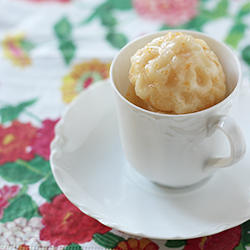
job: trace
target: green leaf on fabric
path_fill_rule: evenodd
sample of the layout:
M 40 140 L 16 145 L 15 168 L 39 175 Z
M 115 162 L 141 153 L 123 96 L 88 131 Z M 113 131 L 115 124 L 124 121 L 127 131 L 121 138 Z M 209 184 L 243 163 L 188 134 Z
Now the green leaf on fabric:
M 3 223 L 11 221 L 20 217 L 23 217 L 27 219 L 28 220 L 32 218 L 33 217 L 37 217 L 41 216 L 38 213 L 38 208 L 36 204 L 29 195 L 25 194 L 24 194 L 20 196 L 19 196 L 11 202 L 9 206 L 5 209 L 4 210 L 3 218 L 0 221 Z
M 68 40 L 71 35 L 72 29 L 72 27 L 69 21 L 65 16 L 64 18 L 63 18 L 57 23 L 56 24 L 54 27 L 55 33 L 58 38 L 62 41 L 63 40 Z
M 250 45 L 246 47 L 242 50 L 242 57 L 245 62 L 250 66 Z
M 250 2 L 249 2 L 244 5 L 243 6 L 240 10 L 238 14 L 239 19 L 240 18 L 246 15 L 250 14 Z
M 206 23 L 210 20 L 214 18 L 213 15 L 214 14 L 210 12 L 205 10 L 201 10 L 199 15 L 189 21 L 189 22 L 179 26 L 176 28 L 183 29 L 191 29 L 199 31 L 202 31 L 202 28 L 205 23 Z M 171 30 L 171 27 L 166 27 L 167 29 L 170 28 Z
M 73 58 L 75 53 L 76 47 L 74 43 L 70 40 L 66 41 L 65 41 L 61 43 L 59 48 L 61 51 L 63 55 L 64 61 L 65 59 L 66 64 L 69 64 Z
M 165 24 L 164 24 L 160 27 L 160 31 L 163 30 L 167 30 L 176 29 L 176 27 L 172 27 Z M 179 27 L 178 26 L 178 28 L 179 28 Z
M 105 14 L 101 16 L 101 19 L 102 25 L 109 27 L 112 27 L 116 25 L 117 24 L 117 20 L 116 19 L 111 13 L 112 12 L 106 12 Z
M 26 194 L 26 193 L 28 189 L 28 185 L 23 185 L 23 186 L 17 195 L 10 199 L 8 200 L 11 204 L 14 200 L 14 199 L 18 198 L 18 197 L 23 195 Z
M 245 246 L 249 244 L 250 244 L 250 220 L 247 221 L 241 225 L 241 243 Z
M 0 166 L 0 176 L 6 180 L 13 183 L 30 184 L 34 183 L 40 180 L 50 174 L 51 169 L 48 161 L 44 160 L 41 156 L 36 156 L 33 160 L 29 161 L 17 160 L 18 161 L 12 163 L 10 162 Z
M 193 29 L 198 31 L 202 31 L 202 28 L 205 23 L 211 19 L 211 18 L 205 15 L 200 15 L 196 17 L 186 24 L 184 26 L 185 29 Z
M 112 6 L 113 7 L 120 10 L 127 10 L 132 8 L 132 5 L 131 0 L 109 0 L 108 3 L 110 3 Z
M 1 123 L 3 123 L 15 120 L 19 115 L 22 111 L 23 112 L 26 107 L 30 106 L 36 102 L 38 100 L 36 99 L 29 101 L 20 103 L 19 105 L 15 106 L 11 106 L 9 105 L 4 107 L 0 109 Z
M 73 243 L 69 245 L 64 248 L 64 250 L 82 250 L 81 246 L 77 244 Z
M 237 22 L 232 28 L 229 33 L 225 40 L 226 43 L 230 45 L 234 48 L 236 48 L 241 39 L 244 37 L 245 29 L 246 29 L 246 25 L 240 22 Z
M 72 28 L 72 26 L 68 19 L 65 17 L 64 16 L 54 27 L 55 33 L 59 40 L 59 48 L 62 53 L 64 59 L 67 65 L 68 64 L 69 64 L 74 56 L 76 48 L 76 47 L 71 38 Z
M 27 52 L 34 48 L 35 47 L 34 44 L 33 44 L 30 42 L 26 40 L 21 40 L 20 42 L 21 48 L 22 48 Z
M 107 19 L 110 19 L 107 26 L 110 26 L 111 21 L 111 15 L 112 17 L 111 11 L 114 9 L 124 10 L 133 8 L 132 7 L 131 0 L 108 0 L 96 8 L 94 12 L 85 20 L 80 23 L 80 25 L 84 25 L 88 23 L 94 19 L 95 18 L 100 18 L 103 20 L 102 22 L 106 24 L 104 21 L 105 20 L 105 16 L 108 15 Z M 115 19 L 112 18 L 113 19 L 112 22 L 113 23 Z
M 228 14 L 228 6 L 229 4 L 228 0 L 221 0 L 218 4 L 214 12 L 214 18 L 222 17 Z
M 108 233 L 102 234 L 97 233 L 93 235 L 93 239 L 96 243 L 105 248 L 109 248 L 111 249 L 116 247 L 118 243 L 125 240 L 124 238 L 114 234 L 110 232 L 106 232 Z
M 113 7 L 111 3 L 107 2 L 104 3 L 97 7 L 93 13 L 85 20 L 80 23 L 80 25 L 84 25 L 88 23 L 94 19 L 94 18 L 99 17 L 97 18 L 102 17 L 106 14 L 110 12 L 110 11 Z
M 166 247 L 172 248 L 176 248 L 181 247 L 186 245 L 186 240 L 167 240 L 167 242 L 165 244 Z
M 242 244 L 242 242 L 240 242 L 240 244 L 233 249 L 236 250 L 246 250 L 245 246 Z
M 62 193 L 62 192 L 58 186 L 52 174 L 52 172 L 45 181 L 40 185 L 39 190 L 40 195 L 45 198 L 48 202 L 51 202 L 53 198 L 57 195 Z
M 107 41 L 109 41 L 111 45 L 119 49 L 120 49 L 127 44 L 127 39 L 125 35 L 121 33 L 110 32 L 106 37 Z

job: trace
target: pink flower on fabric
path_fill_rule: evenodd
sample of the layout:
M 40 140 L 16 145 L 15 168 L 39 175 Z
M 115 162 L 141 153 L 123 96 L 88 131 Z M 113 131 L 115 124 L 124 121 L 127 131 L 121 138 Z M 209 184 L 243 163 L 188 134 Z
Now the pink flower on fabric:
M 133 0 L 134 7 L 140 16 L 148 19 L 152 19 L 160 21 L 170 26 L 176 26 L 180 25 L 189 21 L 193 18 L 198 14 L 198 0 Z
M 9 202 L 8 200 L 14 197 L 18 194 L 20 190 L 19 186 L 14 186 L 8 187 L 10 186 L 4 186 L 4 187 L 0 189 L 0 219 L 2 219 L 4 213 L 4 209 L 8 207 L 9 206 Z
M 29 51 L 32 49 L 33 45 L 28 41 L 27 40 L 24 34 L 19 34 L 11 36 L 6 36 L 4 40 L 3 39 L 2 44 L 4 51 L 4 56 L 9 59 L 14 63 L 14 65 L 21 67 L 25 67 L 31 65 L 31 60 L 29 55 Z
M 54 128 L 58 120 L 53 121 L 48 119 L 47 119 L 45 120 L 44 120 L 41 128 L 39 129 L 38 130 L 35 138 L 33 142 L 32 149 L 33 152 L 36 153 L 41 156 L 45 159 L 47 160 L 49 159 L 50 151 L 50 144 L 54 137 Z

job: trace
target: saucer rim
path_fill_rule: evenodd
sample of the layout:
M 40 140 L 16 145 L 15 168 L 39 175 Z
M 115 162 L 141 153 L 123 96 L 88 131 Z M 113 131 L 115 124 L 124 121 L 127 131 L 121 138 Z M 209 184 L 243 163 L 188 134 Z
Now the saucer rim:
M 97 214 L 90 210 L 87 205 L 80 205 L 75 201 L 70 192 L 61 182 L 60 178 L 58 174 L 61 170 L 59 166 L 55 163 L 55 156 L 61 158 L 60 153 L 58 149 L 60 149 L 61 143 L 65 143 L 65 138 L 61 138 L 62 135 L 60 130 L 61 126 L 65 123 L 65 116 L 71 111 L 72 107 L 78 106 L 78 102 L 92 91 L 94 91 L 100 87 L 100 85 L 106 86 L 111 88 L 110 81 L 108 78 L 92 85 L 85 91 L 79 94 L 65 109 L 60 120 L 57 124 L 55 130 L 55 137 L 51 143 L 51 150 L 50 161 L 52 172 L 57 183 L 60 188 L 68 199 L 75 205 L 84 213 L 91 217 L 92 217 L 104 225 L 131 235 L 134 235 L 140 237 L 147 237 L 156 239 L 161 240 L 167 240 L 165 239 L 174 240 L 189 239 L 206 236 L 208 235 L 215 234 L 233 227 L 237 226 L 250 219 L 250 213 L 244 216 L 237 220 L 237 221 L 222 225 L 217 225 L 217 227 L 212 229 L 208 230 L 209 232 L 203 231 L 192 236 L 185 236 L 177 235 L 169 237 L 165 237 L 159 236 L 159 237 L 151 235 L 124 229 L 124 227 L 115 223 L 115 222 L 107 218 L 101 214 Z

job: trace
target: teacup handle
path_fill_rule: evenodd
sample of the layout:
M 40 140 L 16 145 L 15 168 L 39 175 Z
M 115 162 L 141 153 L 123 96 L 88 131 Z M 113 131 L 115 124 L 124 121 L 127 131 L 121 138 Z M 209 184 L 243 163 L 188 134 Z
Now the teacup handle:
M 220 129 L 227 137 L 228 138 L 231 150 L 230 156 L 226 158 L 214 158 L 210 159 L 208 163 L 205 167 L 205 170 L 228 167 L 236 163 L 242 159 L 246 151 L 246 143 L 242 132 L 235 120 L 227 116 L 221 116 L 216 118 L 212 119 L 212 122 L 209 123 L 208 128 L 208 136 L 212 135 L 216 129 Z

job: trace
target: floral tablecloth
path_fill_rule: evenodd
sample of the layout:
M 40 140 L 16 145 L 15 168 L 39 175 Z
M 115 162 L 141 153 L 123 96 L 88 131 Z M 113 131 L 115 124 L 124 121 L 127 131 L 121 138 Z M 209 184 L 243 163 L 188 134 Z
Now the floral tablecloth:
M 132 249 L 151 250 L 164 249 L 207 250 L 234 249 L 239 250 L 250 249 L 250 221 L 215 235 L 195 239 L 177 240 L 158 240 L 135 237 L 105 226 L 81 212 L 69 202 L 58 186 L 52 174 L 49 161 L 50 149 L 49 145 L 54 136 L 54 127 L 66 106 L 80 93 L 99 80 L 108 78 L 110 63 L 119 50 L 128 42 L 144 34 L 155 31 L 174 28 L 189 29 L 205 32 L 228 44 L 239 58 L 242 65 L 243 75 L 243 87 L 250 87 L 250 2 L 241 0 L 79 0 L 0 0 L 0 114 L 1 118 L 0 131 L 0 249 L 68 249 L 100 249 L 113 248 L 123 250 Z

